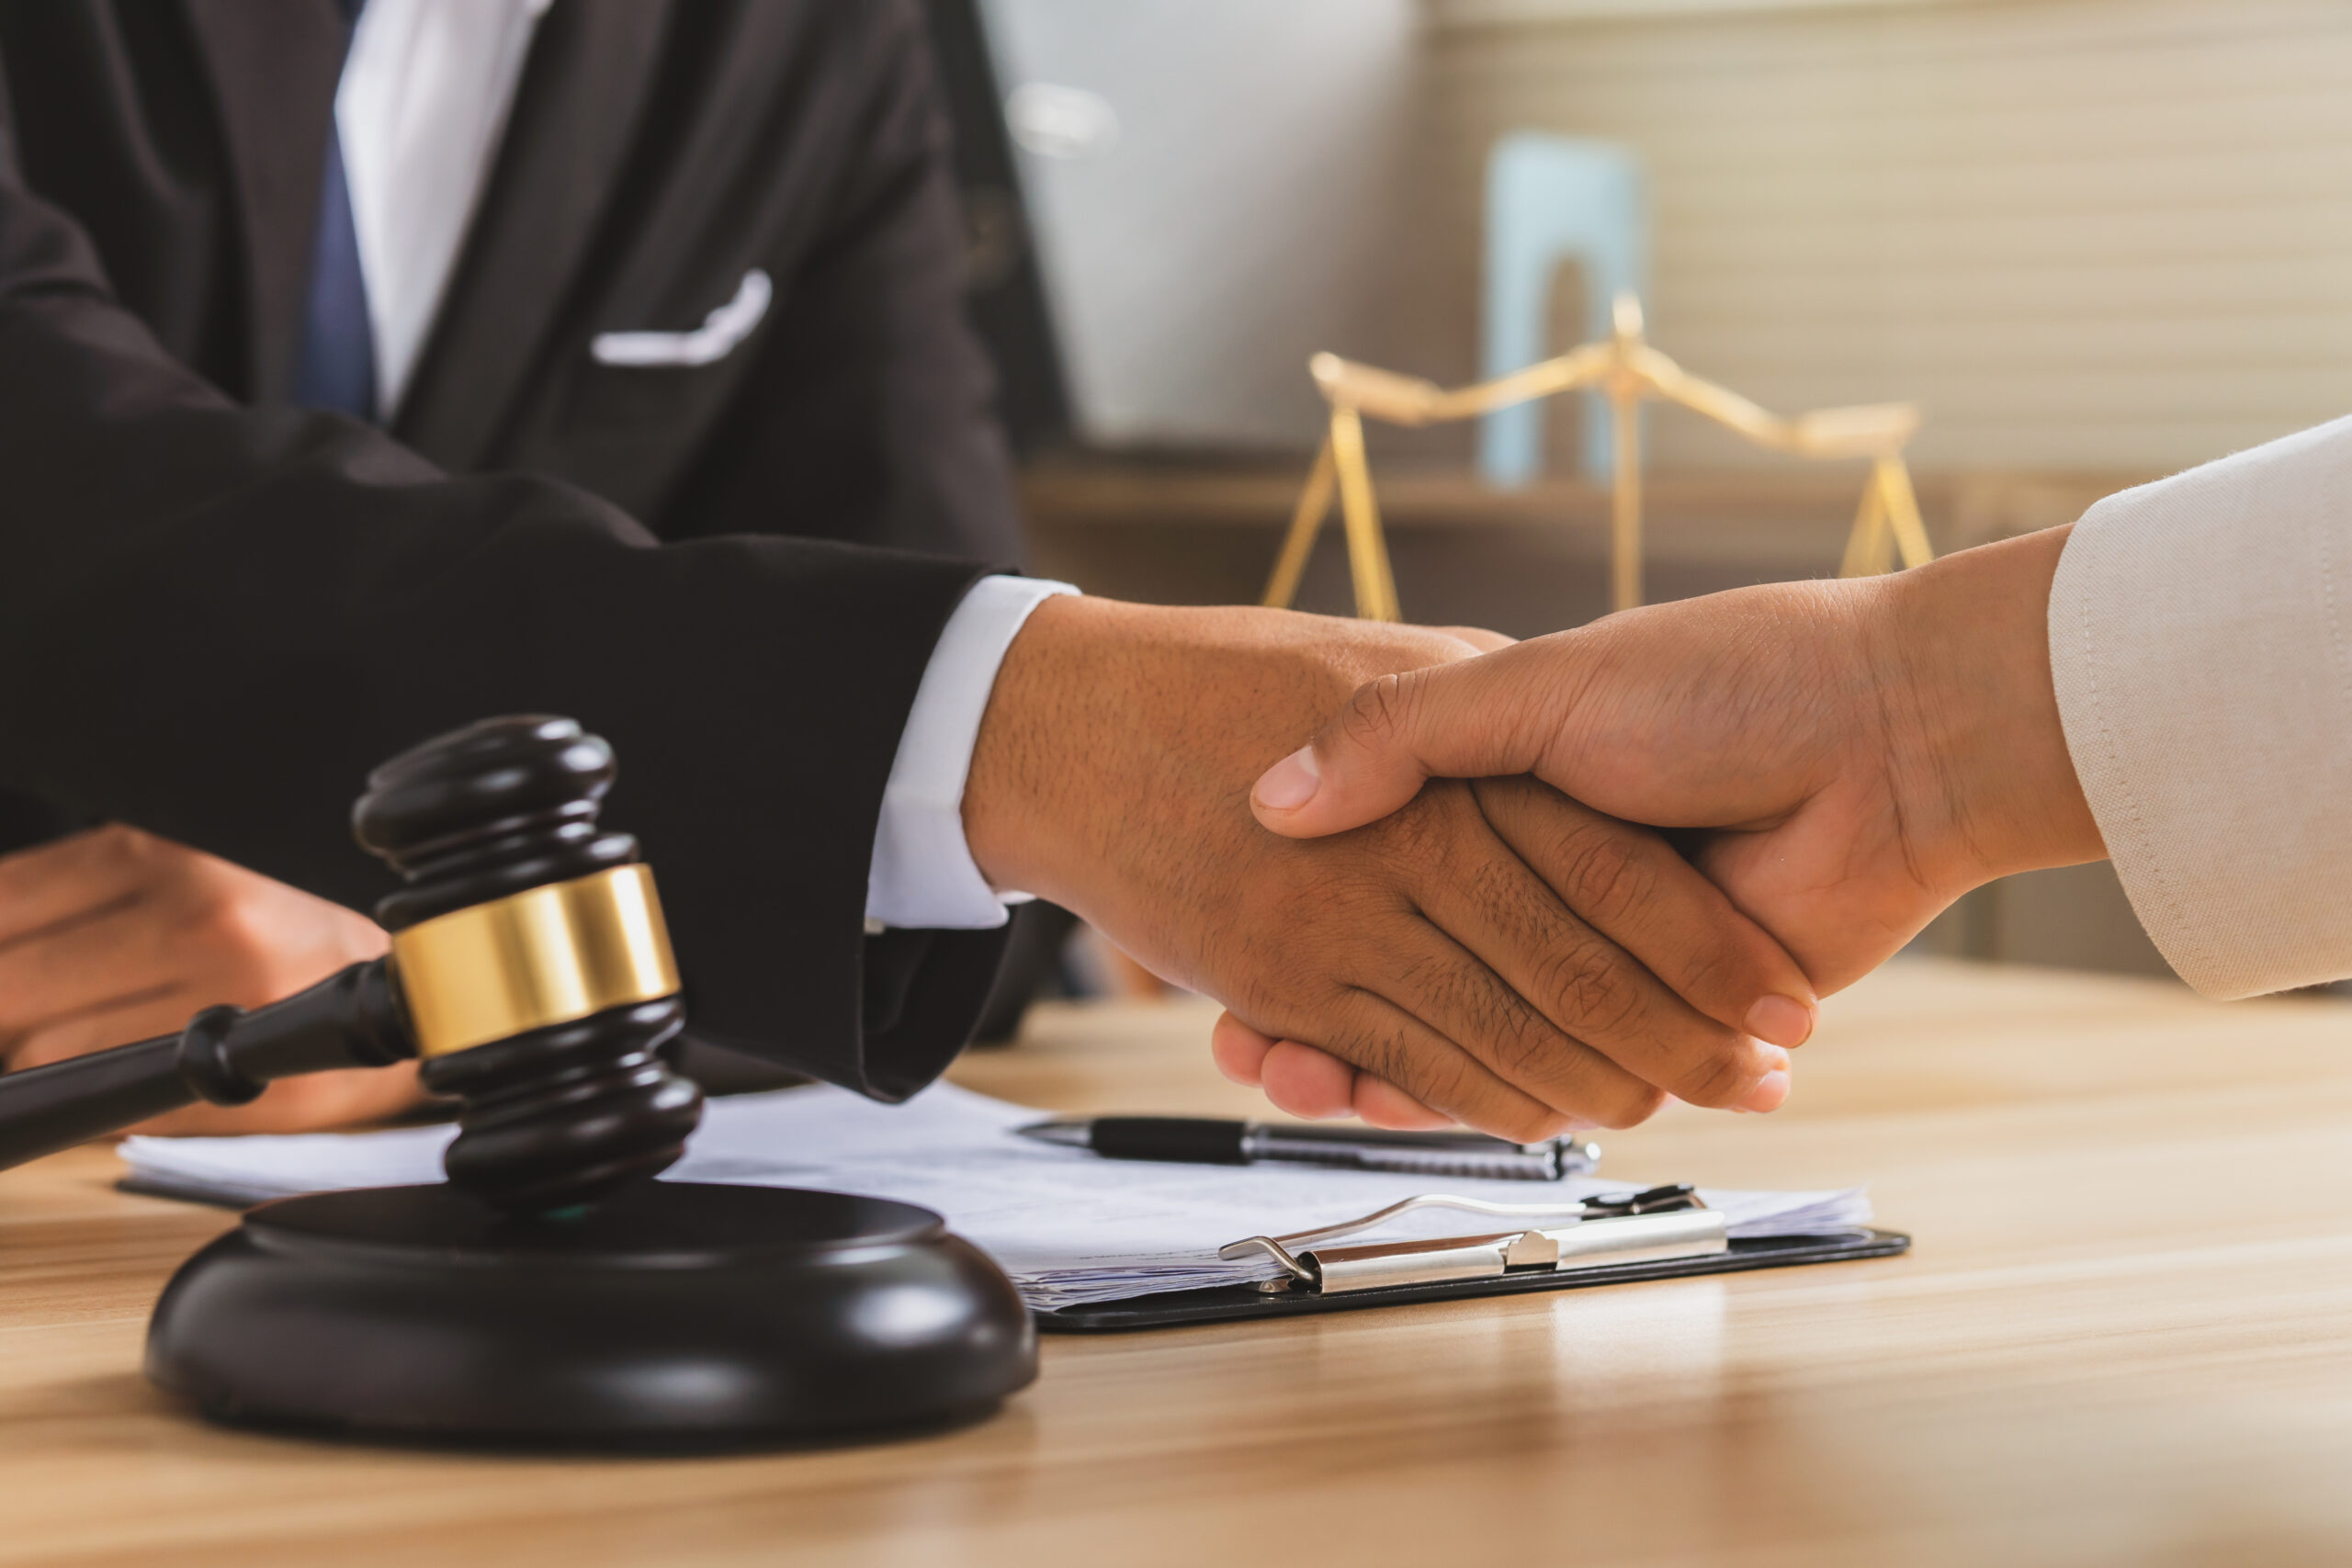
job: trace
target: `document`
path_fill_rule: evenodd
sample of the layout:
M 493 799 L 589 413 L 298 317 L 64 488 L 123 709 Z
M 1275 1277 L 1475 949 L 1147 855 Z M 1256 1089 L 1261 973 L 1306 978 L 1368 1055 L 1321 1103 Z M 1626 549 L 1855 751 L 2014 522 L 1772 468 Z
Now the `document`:
M 1430 1190 L 1510 1204 L 1577 1201 L 1644 1185 L 1587 1177 L 1544 1184 L 1498 1179 L 1454 1179 L 1269 1164 L 1234 1167 L 1117 1161 L 1017 1136 L 1013 1129 L 1047 1114 L 938 1083 L 901 1106 L 885 1106 L 826 1085 L 711 1100 L 685 1156 L 664 1179 L 843 1190 L 930 1207 L 1000 1263 L 1032 1306 L 1041 1310 L 1275 1278 L 1272 1258 L 1219 1259 L 1219 1247 L 1248 1235 L 1283 1234 L 1349 1219 Z M 317 1190 L 438 1181 L 450 1126 L 359 1134 L 174 1139 L 133 1136 L 120 1146 L 134 1185 L 151 1191 L 241 1204 Z M 1702 1190 L 1706 1203 L 1726 1213 L 1732 1237 L 1834 1234 L 1867 1224 L 1871 1209 L 1861 1190 L 1785 1192 Z M 1362 1240 L 1509 1229 L 1511 1223 L 1422 1211 Z

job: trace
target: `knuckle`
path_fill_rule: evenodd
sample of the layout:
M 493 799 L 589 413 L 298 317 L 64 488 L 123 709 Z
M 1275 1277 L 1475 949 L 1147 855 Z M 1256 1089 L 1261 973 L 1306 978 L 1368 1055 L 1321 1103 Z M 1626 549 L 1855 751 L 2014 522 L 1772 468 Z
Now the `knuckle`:
M 1736 983 L 1741 967 L 1720 943 L 1703 943 L 1684 958 L 1674 987 L 1702 1009 L 1706 1004 L 1701 999 L 1742 995 L 1748 988 Z M 1754 992 L 1760 994 L 1763 988 L 1759 977 Z
M 109 824 L 96 830 L 100 837 L 96 848 L 101 864 L 117 869 L 143 882 L 153 879 L 168 865 L 167 841 L 124 824 Z
M 1363 922 L 1377 919 L 1385 894 L 1371 879 L 1317 856 L 1303 858 L 1292 874 L 1240 890 L 1244 925 L 1266 959 L 1329 967 L 1340 945 L 1334 934 L 1362 930 Z
M 188 881 L 173 888 L 166 907 L 169 920 L 176 935 L 192 940 L 211 941 L 225 932 L 230 927 L 231 912 L 225 890 L 201 882 Z
M 1455 1053 L 1416 1049 L 1400 1028 L 1367 1036 L 1350 1055 L 1357 1067 L 1374 1077 L 1386 1080 L 1416 1099 L 1451 1108 L 1475 1098 L 1474 1068 Z
M 1733 1102 L 1753 1088 L 1759 1075 L 1752 1069 L 1741 1040 L 1724 1033 L 1711 1042 L 1711 1048 L 1690 1061 L 1676 1074 L 1675 1093 L 1689 1103 L 1716 1108 Z
M 267 912 L 255 901 L 225 887 L 209 886 L 194 897 L 189 907 L 188 925 L 209 951 L 219 957 L 247 965 L 265 962 L 277 953 L 277 936 Z
M 1662 1108 L 1668 1097 L 1665 1089 L 1635 1080 L 1606 1096 L 1607 1103 L 1600 1108 L 1597 1118 L 1605 1128 L 1620 1130 L 1634 1126 L 1647 1120 Z
M 1380 747 L 1405 728 L 1413 701 L 1409 673 L 1389 672 L 1360 686 L 1340 713 L 1340 731 L 1347 740 L 1369 747 Z
M 1521 1101 L 1501 1108 L 1482 1119 L 1481 1130 L 1513 1142 L 1524 1144 L 1540 1143 L 1559 1135 L 1568 1127 L 1571 1119 L 1565 1113 L 1536 1102 Z
M 1401 1087 L 1415 1099 L 1451 1108 L 1474 1102 L 1478 1096 L 1471 1066 L 1456 1057 L 1400 1051 L 1395 1051 L 1380 1068 L 1367 1068 L 1373 1076 Z
M 1410 803 L 1363 829 L 1376 843 L 1388 874 L 1415 880 L 1442 869 L 1456 846 L 1462 829 L 1462 809 L 1467 799 L 1466 787 L 1454 781 L 1430 781 Z
M 1580 915 L 1611 923 L 1647 903 L 1657 890 L 1657 873 L 1633 830 L 1599 821 L 1585 821 L 1566 829 L 1560 847 L 1564 894 Z
M 1539 969 L 1539 986 L 1554 1009 L 1553 1017 L 1559 1026 L 1579 1036 L 1610 1039 L 1623 1038 L 1637 1027 L 1645 1010 L 1642 989 L 1633 979 L 1622 956 L 1594 939 L 1566 942 L 1546 956 Z
M 1398 1032 L 1391 1028 L 1354 1032 L 1351 1036 L 1330 1045 L 1331 1054 L 1356 1068 L 1394 1081 L 1434 1084 L 1439 1076 L 1434 1064 L 1419 1060 Z
M 1574 1044 L 1532 1009 L 1506 997 L 1486 1002 L 1483 1018 L 1498 1069 L 1513 1083 L 1542 1084 L 1556 1079 L 1574 1056 Z

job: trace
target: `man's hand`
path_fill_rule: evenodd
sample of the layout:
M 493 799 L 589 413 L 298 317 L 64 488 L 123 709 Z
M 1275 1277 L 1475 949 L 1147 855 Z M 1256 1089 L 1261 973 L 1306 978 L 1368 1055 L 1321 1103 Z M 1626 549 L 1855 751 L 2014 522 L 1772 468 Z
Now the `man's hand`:
M 184 846 L 122 826 L 107 826 L 0 859 L 0 1066 L 15 1071 L 179 1030 L 198 1010 L 219 1003 L 253 1007 L 285 997 L 388 947 L 383 931 L 355 912 Z M 281 1080 L 243 1107 L 198 1106 L 157 1119 L 141 1132 L 199 1133 L 299 1131 L 374 1120 L 406 1109 L 422 1100 L 413 1063 L 384 1068 L 330 1072 Z
M 1777 935 L 1826 994 L 1881 964 L 1962 892 L 2012 871 L 2100 859 L 2105 850 L 2072 769 L 2052 689 L 2044 617 L 2064 529 L 1973 550 L 1890 579 L 1765 586 L 1639 610 L 1459 664 L 1379 679 L 1358 692 L 1308 747 L 1269 770 L 1253 790 L 1258 818 L 1280 834 L 1311 836 L 1355 829 L 1414 800 L 1427 779 L 1530 773 L 1598 809 L 1671 829 L 1694 829 L 1693 856 L 1740 910 Z M 1348 1075 L 1344 1065 L 1268 1054 L 1278 1031 L 1224 1031 L 1219 1059 L 1240 1076 L 1281 1071 L 1289 1095 L 1328 1098 Z
M 1161 976 L 1222 998 L 1250 1028 L 1322 1047 L 1446 1115 L 1510 1137 L 1542 1138 L 1577 1125 L 1624 1125 L 1646 1116 L 1668 1091 L 1702 1104 L 1771 1107 L 1786 1093 L 1786 1054 L 1745 1030 L 1760 998 L 1779 996 L 1809 1029 L 1812 990 L 1789 957 L 1660 840 L 1525 780 L 1430 788 L 1393 817 L 1319 842 L 1297 843 L 1261 830 L 1245 807 L 1250 781 L 1371 677 L 1468 657 L 1475 647 L 1449 634 L 1254 610 L 1166 610 L 1077 598 L 1045 604 L 1012 646 L 991 694 L 964 801 L 974 858 L 994 885 L 1035 892 L 1076 909 Z

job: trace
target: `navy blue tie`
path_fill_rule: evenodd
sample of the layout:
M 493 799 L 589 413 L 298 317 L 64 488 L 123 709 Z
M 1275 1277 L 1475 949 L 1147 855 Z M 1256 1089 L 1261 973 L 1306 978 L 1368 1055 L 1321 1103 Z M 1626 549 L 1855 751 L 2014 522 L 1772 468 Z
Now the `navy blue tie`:
M 373 337 L 346 175 L 334 120 L 330 114 L 322 192 L 306 307 L 305 325 L 292 399 L 299 405 L 334 411 L 371 422 L 376 418 L 376 372 Z M 355 24 L 359 0 L 344 0 Z

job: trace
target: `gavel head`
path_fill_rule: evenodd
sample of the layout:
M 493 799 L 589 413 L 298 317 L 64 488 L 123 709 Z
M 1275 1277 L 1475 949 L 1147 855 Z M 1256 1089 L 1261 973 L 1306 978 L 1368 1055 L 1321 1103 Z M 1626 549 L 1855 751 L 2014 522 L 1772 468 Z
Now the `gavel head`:
M 506 1211 L 537 1213 L 587 1203 L 671 1166 L 701 1117 L 701 1092 L 657 1054 L 684 1021 L 680 988 L 654 886 L 632 836 L 601 829 L 596 819 L 616 772 L 612 748 L 569 718 L 533 716 L 488 719 L 428 741 L 376 769 L 353 815 L 358 840 L 400 873 L 407 885 L 379 902 L 375 917 L 392 936 L 391 966 L 430 1090 L 460 1098 L 459 1133 L 445 1157 L 450 1182 Z

